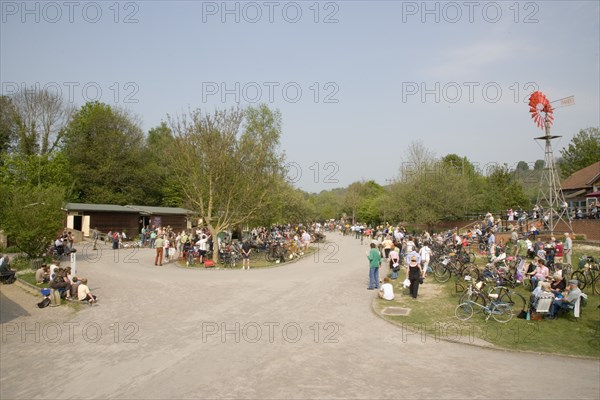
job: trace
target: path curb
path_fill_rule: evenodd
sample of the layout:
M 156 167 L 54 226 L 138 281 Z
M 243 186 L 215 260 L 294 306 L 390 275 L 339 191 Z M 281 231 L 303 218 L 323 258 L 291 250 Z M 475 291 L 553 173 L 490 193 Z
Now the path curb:
M 467 342 L 453 340 L 441 337 L 435 337 L 436 340 L 441 340 L 449 343 L 453 343 L 490 350 L 501 352 L 531 354 L 541 356 L 549 356 L 570 358 L 577 359 L 598 361 L 599 357 L 590 357 L 555 353 L 539 352 L 524 350 L 502 348 L 492 344 L 488 346 Z M 397 327 L 401 324 L 397 322 L 386 318 L 379 312 L 375 308 L 377 299 L 371 299 L 371 311 L 377 316 L 383 320 Z M 434 338 L 431 334 L 426 333 L 425 336 Z M 414 330 L 409 328 L 411 332 L 415 332 Z

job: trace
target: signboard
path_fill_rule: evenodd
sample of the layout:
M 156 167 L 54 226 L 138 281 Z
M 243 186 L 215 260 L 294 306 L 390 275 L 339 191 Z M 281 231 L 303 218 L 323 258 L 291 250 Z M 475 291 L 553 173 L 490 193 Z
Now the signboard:
M 70 255 L 70 262 L 71 272 L 71 276 L 77 276 L 76 256 L 76 254 L 75 252 L 71 252 Z

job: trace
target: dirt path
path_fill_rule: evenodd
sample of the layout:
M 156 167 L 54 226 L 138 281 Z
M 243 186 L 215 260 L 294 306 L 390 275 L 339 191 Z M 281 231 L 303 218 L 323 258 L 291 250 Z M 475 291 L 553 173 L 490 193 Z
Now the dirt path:
M 409 335 L 374 315 L 370 308 L 374 291 L 366 291 L 368 276 L 364 249 L 355 239 L 329 234 L 334 244 L 321 249 L 320 255 L 277 268 L 246 271 L 193 271 L 172 266 L 154 267 L 152 250 L 122 251 L 117 255 L 107 248 L 93 260 L 84 248 L 78 254 L 78 275 L 89 277 L 91 290 L 101 298 L 99 306 L 85 306 L 77 313 L 34 308 L 35 301 L 12 287 L 2 287 L 0 301 L 2 328 L 0 371 L 0 399 L 27 398 L 321 398 L 530 398 L 600 398 L 600 364 L 596 361 L 495 351 L 442 342 L 424 341 L 417 335 Z M 549 374 L 547 383 L 533 384 L 533 378 L 540 369 Z M 561 384 L 548 389 L 551 378 L 559 370 Z

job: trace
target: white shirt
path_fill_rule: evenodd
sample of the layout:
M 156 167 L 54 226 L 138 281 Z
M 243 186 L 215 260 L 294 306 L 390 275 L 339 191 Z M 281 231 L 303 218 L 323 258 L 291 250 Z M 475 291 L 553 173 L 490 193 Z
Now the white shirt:
M 393 300 L 394 298 L 394 293 L 392 284 L 388 283 L 383 283 L 385 284 L 382 284 L 380 289 L 383 293 L 382 298 L 386 300 Z
M 420 250 L 420 252 L 419 253 L 423 262 L 429 262 L 430 260 L 431 249 L 427 246 L 423 246 Z

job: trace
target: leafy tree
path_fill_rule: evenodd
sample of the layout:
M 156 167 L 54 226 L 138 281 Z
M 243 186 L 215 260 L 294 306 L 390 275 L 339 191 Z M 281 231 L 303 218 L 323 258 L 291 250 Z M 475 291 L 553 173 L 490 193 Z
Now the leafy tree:
M 186 204 L 201 216 L 214 237 L 221 232 L 261 218 L 272 211 L 271 199 L 276 198 L 283 179 L 283 156 L 279 150 L 279 144 L 281 133 L 281 116 L 279 112 L 270 110 L 265 104 L 245 110 L 238 109 L 218 110 L 211 114 L 204 114 L 199 109 L 176 118 L 169 118 L 174 140 L 168 154 L 172 177 L 183 182 L 182 187 Z
M 154 178 L 147 188 L 147 204 L 155 204 L 168 207 L 180 207 L 184 205 L 184 197 L 182 187 L 182 182 L 174 178 L 169 175 L 170 167 L 169 169 L 168 149 L 173 145 L 174 139 L 171 129 L 167 125 L 163 120 L 160 125 L 149 130 L 146 140 L 145 160 L 152 160 L 145 163 L 145 172 Z
M 14 187 L 0 197 L 0 226 L 15 243 L 17 247 L 31 257 L 36 257 L 42 255 L 51 242 L 59 232 L 63 225 L 64 214 L 62 210 L 64 194 L 63 188 L 56 186 L 26 186 Z M 7 187 L 3 185 L 3 190 Z
M 448 154 L 441 159 L 441 167 L 445 169 L 450 169 L 460 174 L 468 176 L 476 176 L 476 171 L 475 166 L 465 157 L 461 157 L 455 154 Z
M 84 202 L 118 204 L 148 204 L 146 190 L 152 184 L 153 176 L 144 169 L 150 163 L 146 163 L 144 157 L 144 137 L 138 125 L 126 112 L 98 102 L 89 102 L 76 112 L 66 130 L 64 138 L 64 151 L 71 166 L 71 171 L 75 179 L 75 189 L 79 200 Z
M 540 171 L 544 169 L 545 167 L 545 161 L 540 159 L 535 161 L 534 168 L 535 171 Z
M 527 162 L 523 161 L 519 161 L 517 164 L 516 169 L 518 171 L 527 171 L 529 170 L 529 166 Z
M 589 127 L 591 128 L 582 129 L 575 135 L 567 147 L 560 151 L 562 159 L 559 165 L 561 174 L 563 178 L 570 176 L 574 172 L 600 161 L 600 130 L 596 127 Z
M 0 183 L 9 188 L 28 186 L 32 186 L 47 187 L 54 186 L 69 190 L 72 188 L 73 179 L 70 173 L 70 166 L 66 157 L 63 152 L 58 152 L 52 155 L 38 155 L 34 154 L 25 156 L 6 153 L 0 156 Z
M 496 167 L 486 179 L 485 194 L 485 210 L 493 212 L 499 212 L 520 206 L 526 208 L 529 206 L 529 201 L 520 182 L 516 179 L 514 174 L 505 166 L 503 167 Z

